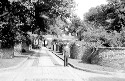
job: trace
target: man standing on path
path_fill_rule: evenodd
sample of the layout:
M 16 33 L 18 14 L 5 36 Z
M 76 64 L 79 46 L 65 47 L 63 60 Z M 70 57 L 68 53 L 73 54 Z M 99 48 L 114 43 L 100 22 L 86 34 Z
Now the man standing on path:
M 68 42 L 65 47 L 64 45 L 63 53 L 64 57 L 64 66 L 68 66 L 68 59 L 70 55 L 70 51 L 69 44 Z

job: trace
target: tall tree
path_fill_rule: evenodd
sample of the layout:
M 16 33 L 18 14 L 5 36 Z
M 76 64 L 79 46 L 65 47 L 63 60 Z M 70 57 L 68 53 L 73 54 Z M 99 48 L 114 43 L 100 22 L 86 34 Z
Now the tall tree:
M 39 34 L 40 31 L 45 32 L 51 28 L 52 29 L 51 27 L 56 28 L 56 29 L 57 30 L 55 31 L 58 35 L 59 33 L 56 32 L 56 31 L 59 31 L 61 31 L 59 27 L 58 29 L 57 23 L 58 24 L 56 19 L 59 17 L 63 20 L 68 17 L 70 17 L 71 13 L 71 9 L 74 5 L 73 1 L 71 0 L 41 0 L 32 3 L 26 0 L 22 1 L 19 1 L 10 3 L 9 1 L 7 2 L 2 1 L 0 2 L 1 6 L 1 11 L 2 11 L 0 15 L 0 22 L 2 23 L 0 29 L 1 33 L 1 40 L 5 43 L 4 45 L 6 46 L 6 43 L 11 44 L 18 40 L 26 40 L 27 36 L 27 33 L 28 31 L 32 31 L 34 34 L 35 32 Z M 54 23 L 53 26 L 49 26 L 51 25 L 50 21 Z M 12 43 L 8 43 L 11 41 Z M 2 13 L 5 12 L 7 13 Z M 4 32 L 6 31 L 7 33 Z M 8 6 L 9 4 L 9 8 Z M 7 29 L 9 30 L 6 30 Z
M 40 2 L 40 0 L 36 3 L 35 4 L 35 9 L 36 17 L 36 21 L 37 27 L 40 27 L 41 31 L 46 31 L 46 29 L 50 28 L 48 27 L 48 23 L 45 23 L 49 20 L 55 22 L 55 20 L 57 17 L 61 17 L 59 18 L 64 19 L 71 16 L 71 12 L 73 11 L 71 11 L 74 6 L 74 4 L 73 0 L 67 0 L 69 1 L 65 0 L 41 0 Z
M 10 6 L 9 8 L 5 8 L 7 9 L 2 12 L 7 11 L 7 14 L 1 16 L 1 20 L 0 20 L 2 24 L 1 25 L 1 37 L 0 37 L 3 43 L 2 42 L 3 46 L 4 47 L 9 46 L 13 46 L 14 44 L 14 42 L 23 40 L 25 39 L 20 39 L 22 38 L 18 36 L 23 36 L 27 37 L 27 31 L 31 31 L 31 27 L 32 27 L 34 23 L 33 24 L 34 20 L 33 15 L 31 12 L 31 10 L 30 10 L 26 7 L 20 2 L 13 2 L 9 4 Z M 6 45 L 9 44 L 11 45 Z
M 86 24 L 90 24 L 92 26 L 85 27 L 89 29 L 95 29 L 90 31 L 97 31 L 97 30 L 101 31 L 103 28 L 103 31 L 106 33 L 100 34 L 103 32 L 97 33 L 99 34 L 94 33 L 90 36 L 93 36 L 94 34 L 95 38 L 98 38 L 99 37 L 98 41 L 99 40 L 106 42 L 104 43 L 108 42 L 108 45 L 111 46 L 122 46 L 124 41 L 124 36 L 122 36 L 124 32 L 125 26 L 125 13 L 124 15 L 125 9 L 125 5 L 124 1 L 120 0 L 108 0 L 109 2 L 109 3 L 105 5 L 101 5 L 94 8 L 90 9 L 88 13 L 87 12 L 84 18 L 86 23 Z

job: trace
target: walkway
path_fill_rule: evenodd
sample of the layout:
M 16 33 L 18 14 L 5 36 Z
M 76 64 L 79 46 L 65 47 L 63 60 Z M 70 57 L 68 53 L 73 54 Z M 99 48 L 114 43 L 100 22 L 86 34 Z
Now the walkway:
M 35 54 L 31 57 L 28 60 L 23 66 L 18 69 L 5 72 L 1 74 L 0 75 L 0 81 L 85 81 L 83 80 L 74 73 L 71 71 L 73 70 L 69 68 L 71 67 L 65 67 L 63 66 L 63 62 L 51 53 L 45 48 L 41 49 L 43 50 L 37 50 Z
M 19 68 L 11 70 L 0 72 L 0 81 L 125 81 L 124 76 L 120 75 L 106 75 L 94 73 L 78 70 L 73 68 L 69 66 L 70 67 L 64 67 L 63 65 L 63 61 L 61 60 L 51 52 L 49 51 L 47 50 L 49 49 L 44 48 L 40 50 L 36 50 L 36 53 L 32 56 Z

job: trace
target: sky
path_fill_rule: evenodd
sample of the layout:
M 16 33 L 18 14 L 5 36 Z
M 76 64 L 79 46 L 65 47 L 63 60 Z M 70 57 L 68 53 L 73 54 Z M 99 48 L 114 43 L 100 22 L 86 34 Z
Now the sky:
M 75 12 L 77 15 L 78 16 L 82 19 L 83 19 L 83 15 L 84 13 L 88 12 L 88 11 L 91 7 L 95 7 L 102 4 L 106 4 L 107 3 L 106 0 L 75 0 L 75 1 L 78 6 L 76 7 L 76 11 Z
M 11 2 L 14 1 L 18 1 L 16 0 L 7 0 Z

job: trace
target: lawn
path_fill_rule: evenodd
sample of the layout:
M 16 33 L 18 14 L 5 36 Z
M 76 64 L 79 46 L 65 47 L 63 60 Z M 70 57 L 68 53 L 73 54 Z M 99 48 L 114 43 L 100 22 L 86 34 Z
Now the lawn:
M 15 57 L 12 59 L 0 59 L 0 70 L 2 68 L 6 68 L 18 65 L 18 64 L 26 59 L 26 57 L 22 56 L 24 57 L 20 56 L 19 57 Z

